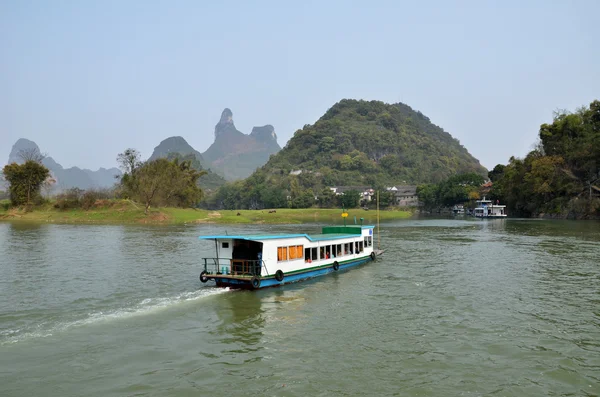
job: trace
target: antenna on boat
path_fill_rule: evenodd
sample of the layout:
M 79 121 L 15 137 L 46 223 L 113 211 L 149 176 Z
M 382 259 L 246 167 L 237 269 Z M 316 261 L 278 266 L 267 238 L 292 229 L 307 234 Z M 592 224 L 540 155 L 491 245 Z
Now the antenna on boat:
M 380 228 L 379 223 L 380 219 L 379 208 L 379 189 L 377 192 L 377 226 L 378 244 L 378 250 L 380 250 Z

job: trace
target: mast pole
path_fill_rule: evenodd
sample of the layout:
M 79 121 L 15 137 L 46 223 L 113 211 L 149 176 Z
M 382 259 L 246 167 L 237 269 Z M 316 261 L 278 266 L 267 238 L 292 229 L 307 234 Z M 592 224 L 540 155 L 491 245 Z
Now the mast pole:
M 380 228 L 379 223 L 380 219 L 379 212 L 379 189 L 377 192 L 377 225 L 378 243 L 378 248 L 380 251 Z

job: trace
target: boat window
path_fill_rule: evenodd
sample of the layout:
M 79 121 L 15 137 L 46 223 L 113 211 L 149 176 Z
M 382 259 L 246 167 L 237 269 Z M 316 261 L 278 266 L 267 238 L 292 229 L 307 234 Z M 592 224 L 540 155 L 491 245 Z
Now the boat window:
M 303 245 L 298 245 L 294 246 L 290 246 L 289 249 L 289 258 L 290 260 L 303 258 L 302 257 L 303 247 Z
M 311 262 L 310 252 L 310 248 L 305 248 L 304 252 L 304 256 L 305 262 Z
M 229 248 L 229 242 L 222 242 L 222 248 L 226 249 Z
M 316 260 L 318 259 L 317 254 L 317 247 L 313 247 L 311 250 L 311 256 L 312 260 Z
M 359 252 L 363 252 L 364 248 L 363 247 L 363 241 L 359 241 L 361 242 L 358 242 L 359 246 Z
M 320 259 L 325 259 L 325 248 L 326 247 L 322 246 L 319 251 L 320 251 Z
M 343 255 L 342 248 L 342 244 L 337 244 L 336 247 L 337 255 L 338 257 Z
M 359 247 L 359 242 L 355 242 L 355 253 L 359 253 L 360 252 Z
M 329 245 L 325 247 L 325 257 L 326 259 L 330 259 L 331 257 L 331 245 L 330 247 Z
M 278 247 L 278 262 L 283 261 L 287 261 L 288 257 L 287 247 Z

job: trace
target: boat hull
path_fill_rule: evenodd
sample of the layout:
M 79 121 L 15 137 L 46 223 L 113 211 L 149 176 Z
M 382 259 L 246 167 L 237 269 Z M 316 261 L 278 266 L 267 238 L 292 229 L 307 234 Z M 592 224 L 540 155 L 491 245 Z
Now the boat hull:
M 318 266 L 299 270 L 285 274 L 282 280 L 278 281 L 274 275 L 258 278 L 259 283 L 256 287 L 256 281 L 253 285 L 253 278 L 243 277 L 239 277 L 235 278 L 231 277 L 220 277 L 217 275 L 209 276 L 209 279 L 213 279 L 218 287 L 226 287 L 238 289 L 258 289 L 281 286 L 287 284 L 294 283 L 344 270 L 369 262 L 374 260 L 369 256 L 359 257 L 339 262 L 339 268 L 335 270 L 332 262 L 322 266 Z

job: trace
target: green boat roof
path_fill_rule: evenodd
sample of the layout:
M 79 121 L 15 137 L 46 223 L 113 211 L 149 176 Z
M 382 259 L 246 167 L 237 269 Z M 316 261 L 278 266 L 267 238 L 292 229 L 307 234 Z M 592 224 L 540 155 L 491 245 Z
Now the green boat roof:
M 310 235 L 306 234 L 275 234 L 253 235 L 222 235 L 200 236 L 199 239 L 206 240 L 221 240 L 225 239 L 229 240 L 233 239 L 253 241 L 257 241 L 279 239 L 299 238 L 303 237 L 312 242 L 319 241 L 323 241 L 346 238 L 353 238 L 361 235 L 363 229 L 373 229 L 374 226 L 342 226 L 338 227 L 324 227 L 321 234 L 314 234 Z

